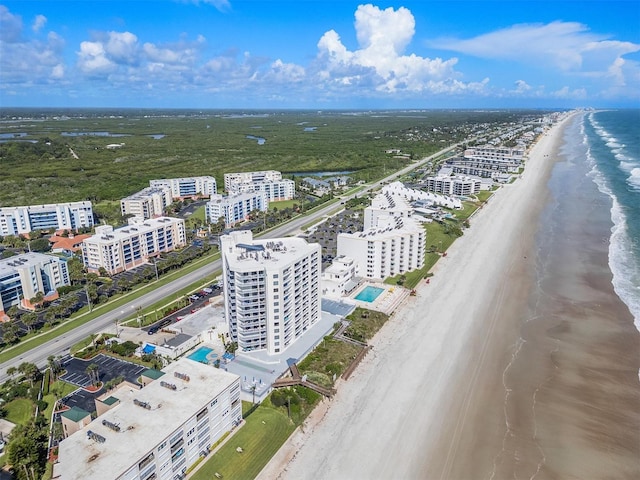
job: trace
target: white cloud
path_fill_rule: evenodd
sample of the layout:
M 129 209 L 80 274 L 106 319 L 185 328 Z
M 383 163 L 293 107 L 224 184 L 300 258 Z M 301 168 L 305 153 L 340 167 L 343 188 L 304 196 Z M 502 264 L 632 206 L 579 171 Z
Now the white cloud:
M 542 68 L 552 65 L 564 72 L 605 72 L 609 66 L 624 54 L 640 51 L 640 45 L 621 41 L 607 40 L 605 36 L 591 33 L 585 25 L 579 23 L 555 21 L 547 24 L 520 24 L 464 40 L 460 39 L 441 39 L 429 42 L 429 46 L 464 53 L 482 58 L 511 60 Z
M 34 32 L 38 32 L 46 25 L 47 19 L 44 15 L 37 15 L 34 20 L 33 24 L 32 25 L 32 29 Z
M 85 41 L 80 43 L 80 50 L 78 53 L 78 68 L 84 73 L 90 76 L 95 76 L 107 74 L 116 71 L 117 65 L 108 58 L 104 46 L 101 42 L 93 42 Z
M 112 31 L 108 33 L 108 41 L 103 46 L 106 54 L 110 59 L 116 63 L 132 65 L 138 63 L 138 51 L 139 49 L 137 36 L 129 32 L 114 32 Z
M 587 92 L 584 88 L 572 89 L 567 86 L 565 86 L 560 89 L 551 93 L 551 96 L 555 98 L 562 99 L 582 100 L 587 98 Z
M 518 80 L 515 82 L 516 86 L 515 90 L 513 90 L 513 93 L 517 93 L 520 94 L 525 93 L 531 91 L 532 87 L 529 85 L 523 80 Z
M 64 70 L 64 65 L 60 64 L 56 64 L 53 68 L 51 72 L 51 78 L 54 80 L 59 80 L 63 78 L 64 78 L 65 68 Z
M 211 5 L 221 12 L 225 12 L 231 10 L 231 3 L 227 0 L 182 0 L 182 3 L 188 3 L 198 5 L 202 4 Z
M 40 39 L 30 39 L 26 37 L 21 17 L 13 14 L 5 7 L 0 5 L 0 85 L 12 85 L 31 86 L 40 85 L 60 79 L 60 70 L 54 67 L 64 64 L 62 55 L 65 44 L 64 39 L 54 32 L 49 32 L 44 40 Z
M 9 43 L 18 42 L 20 39 L 23 26 L 22 19 L 19 15 L 15 15 L 10 12 L 7 7 L 0 5 L 0 41 Z
M 444 91 L 463 87 L 463 83 L 446 81 L 460 76 L 453 68 L 457 62 L 456 58 L 445 60 L 439 58 L 431 59 L 412 54 L 406 55 L 405 50 L 413 38 L 415 31 L 415 19 L 408 9 L 401 7 L 396 10 L 389 8 L 382 10 L 374 5 L 360 5 L 355 14 L 355 27 L 359 48 L 350 52 L 335 31 L 331 30 L 325 33 L 318 42 L 317 71 L 318 78 L 335 85 L 367 85 L 379 92 L 409 92 L 440 91 L 445 84 Z

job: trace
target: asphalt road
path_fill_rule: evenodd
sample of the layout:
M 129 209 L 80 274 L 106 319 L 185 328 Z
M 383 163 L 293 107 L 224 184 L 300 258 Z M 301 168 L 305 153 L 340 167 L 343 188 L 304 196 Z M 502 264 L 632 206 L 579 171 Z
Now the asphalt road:
M 11 367 L 17 367 L 24 362 L 34 363 L 41 368 L 46 367 L 48 357 L 52 355 L 63 355 L 67 354 L 71 346 L 86 338 L 91 334 L 99 332 L 111 327 L 115 329 L 116 321 L 130 317 L 137 307 L 144 308 L 161 300 L 169 298 L 177 291 L 196 282 L 204 277 L 221 270 L 221 260 L 216 260 L 178 279 L 128 303 L 117 309 L 107 312 L 77 328 L 45 343 L 19 356 L 0 365 L 0 383 L 8 380 L 7 369 Z M 303 226 L 328 215 L 340 206 L 334 203 L 308 215 L 301 217 L 295 218 L 287 223 L 273 229 L 260 238 L 276 238 L 295 234 L 301 230 Z M 378 187 L 383 183 L 389 182 L 421 166 L 425 163 L 457 147 L 457 144 L 438 152 L 406 167 L 356 193 L 342 197 L 342 202 Z

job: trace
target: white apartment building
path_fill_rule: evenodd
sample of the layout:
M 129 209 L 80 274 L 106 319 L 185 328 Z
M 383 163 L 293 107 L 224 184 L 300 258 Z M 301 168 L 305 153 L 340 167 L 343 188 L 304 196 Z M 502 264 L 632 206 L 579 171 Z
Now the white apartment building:
M 258 210 L 265 212 L 268 210 L 269 201 L 266 195 L 262 192 L 244 193 L 229 195 L 223 195 L 217 194 L 212 196 L 210 200 L 205 206 L 206 218 L 212 223 L 217 222 L 220 217 L 224 217 L 225 227 L 230 227 L 239 222 L 247 220 L 251 211 Z
M 186 198 L 201 197 L 210 197 L 217 193 L 217 186 L 215 178 L 211 176 L 200 176 L 196 177 L 188 177 L 151 180 L 150 187 L 168 186 L 171 190 L 173 200 L 181 200 Z
M 374 279 L 382 279 L 421 268 L 424 264 L 426 233 L 422 225 L 412 218 L 408 217 L 378 216 L 376 226 L 366 229 L 362 232 L 348 233 L 340 233 L 337 238 L 337 254 L 354 260 L 356 267 L 356 276 Z
M 84 240 L 82 246 L 84 265 L 91 272 L 98 272 L 102 266 L 110 276 L 148 262 L 149 257 L 156 256 L 161 253 L 171 251 L 186 245 L 186 236 L 184 220 L 170 217 L 163 217 L 145 220 L 139 217 L 129 218 L 129 226 L 116 229 L 108 225 L 96 227 L 96 234 Z
M 383 189 L 372 201 L 371 205 L 364 210 L 364 220 L 363 229 L 365 230 L 378 226 L 378 218 L 390 216 L 396 218 L 410 218 L 413 214 L 413 209 L 406 199 L 390 189 Z
M 425 185 L 428 190 L 432 192 L 445 195 L 466 196 L 472 195 L 479 192 L 482 187 L 482 182 L 480 178 L 476 177 L 443 175 L 429 176 L 424 181 Z
M 0 235 L 14 235 L 27 234 L 33 231 L 46 229 L 65 230 L 76 230 L 80 228 L 91 228 L 94 224 L 92 205 L 90 201 L 13 207 L 6 207 L 0 208 Z
M 420 201 L 420 202 L 452 209 L 462 209 L 462 204 L 461 200 L 457 198 L 425 191 L 413 189 L 407 187 L 399 181 L 397 181 L 384 186 L 381 191 L 383 193 L 389 193 L 397 197 L 403 198 L 409 202 Z
M 30 301 L 39 292 L 44 293 L 44 298 L 50 301 L 58 298 L 56 288 L 71 285 L 66 260 L 55 256 L 32 252 L 19 255 L 0 260 L 0 321 L 5 316 L 5 312 L 14 305 L 21 306 L 25 308 L 32 308 Z
M 464 156 L 447 160 L 447 164 L 452 168 L 454 173 L 464 175 L 478 176 L 485 178 L 495 178 L 506 174 L 517 173 L 523 162 L 525 150 L 519 147 L 514 148 L 486 146 L 465 149 Z
M 424 265 L 424 253 L 426 238 L 426 233 L 422 225 L 413 218 L 413 209 L 409 201 L 424 200 L 427 196 L 436 197 L 438 201 L 449 203 L 448 197 L 406 188 L 401 182 L 394 182 L 385 186 L 373 200 L 371 205 L 365 209 L 363 231 L 351 233 L 340 233 L 337 238 L 337 255 L 352 259 L 355 265 L 355 276 L 374 279 L 383 279 L 420 268 Z
M 164 367 L 162 376 L 139 390 L 132 388 L 118 389 L 109 400 L 110 409 L 60 443 L 58 461 L 54 466 L 53 478 L 64 480 L 90 479 L 97 480 L 171 480 L 185 478 L 187 469 L 210 451 L 210 447 L 241 422 L 240 376 L 185 358 Z
M 263 192 L 269 201 L 274 201 L 289 200 L 295 198 L 295 181 L 282 178 L 281 172 L 270 170 L 272 171 L 265 171 L 230 173 L 224 175 L 224 181 L 225 189 L 229 195 L 252 192 Z
M 486 161 L 507 162 L 513 163 L 519 165 L 524 160 L 525 150 L 519 147 L 513 148 L 497 146 L 479 146 L 475 147 L 469 147 L 464 152 L 464 158 L 484 160 Z
M 354 259 L 344 256 L 338 256 L 333 260 L 332 264 L 323 271 L 321 279 L 322 291 L 323 297 L 342 297 L 347 295 L 357 287 L 358 283 L 356 279 L 356 270 L 357 266 Z
M 220 237 L 220 249 L 222 257 L 225 304 L 225 315 L 233 341 L 237 341 L 239 351 L 265 350 L 269 355 L 283 352 L 321 318 L 320 292 L 321 260 L 321 246 L 315 243 L 309 244 L 304 239 L 292 237 L 268 240 L 254 240 L 251 231 L 239 231 Z
M 164 215 L 164 209 L 172 203 L 172 193 L 171 188 L 167 185 L 153 187 L 148 187 L 121 200 L 121 212 L 123 216 L 131 215 L 148 219 Z

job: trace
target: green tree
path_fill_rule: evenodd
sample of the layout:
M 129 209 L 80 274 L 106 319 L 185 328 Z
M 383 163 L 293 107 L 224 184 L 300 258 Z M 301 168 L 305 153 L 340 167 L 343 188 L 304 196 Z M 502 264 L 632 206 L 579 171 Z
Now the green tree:
M 63 370 L 61 365 L 59 356 L 50 355 L 47 359 L 48 366 L 51 371 L 51 376 L 54 382 L 57 380 L 59 373 Z
M 46 428 L 39 426 L 33 420 L 26 425 L 17 425 L 12 432 L 11 439 L 7 447 L 7 461 L 12 467 L 14 477 L 20 480 L 36 480 L 41 478 L 44 472 L 47 458 L 47 433 Z
M 7 310 L 7 314 L 11 319 L 15 319 L 19 311 L 18 307 L 17 305 L 13 305 Z
M 13 343 L 17 341 L 18 337 L 18 326 L 13 322 L 8 322 L 3 325 L 3 342 L 8 345 Z
M 78 284 L 84 280 L 84 266 L 81 260 L 77 257 L 73 257 L 67 260 L 67 265 L 69 273 L 70 281 L 74 284 Z
M 35 364 L 28 362 L 22 362 L 18 367 L 18 371 L 24 375 L 30 382 L 31 386 L 33 387 L 35 381 L 40 377 L 41 373 L 39 369 Z
M 85 371 L 89 377 L 91 382 L 94 387 L 99 381 L 99 368 L 97 364 L 92 363 L 87 367 Z
M 33 327 L 37 322 L 38 320 L 38 315 L 34 312 L 29 312 L 22 315 L 20 320 L 27 328 L 30 333 Z
M 51 249 L 51 244 L 47 238 L 39 238 L 29 242 L 29 247 L 31 251 L 44 253 L 45 252 L 49 252 Z

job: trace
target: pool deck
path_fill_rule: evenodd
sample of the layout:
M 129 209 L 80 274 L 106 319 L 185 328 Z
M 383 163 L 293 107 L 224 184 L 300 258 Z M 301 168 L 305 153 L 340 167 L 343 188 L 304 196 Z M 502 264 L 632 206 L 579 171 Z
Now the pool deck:
M 389 315 L 410 295 L 410 290 L 403 287 L 376 282 L 366 281 L 356 290 L 352 294 L 350 298 L 357 306 L 368 309 L 379 311 Z M 354 298 L 369 286 L 380 288 L 384 290 L 374 301 L 370 302 L 358 300 Z

